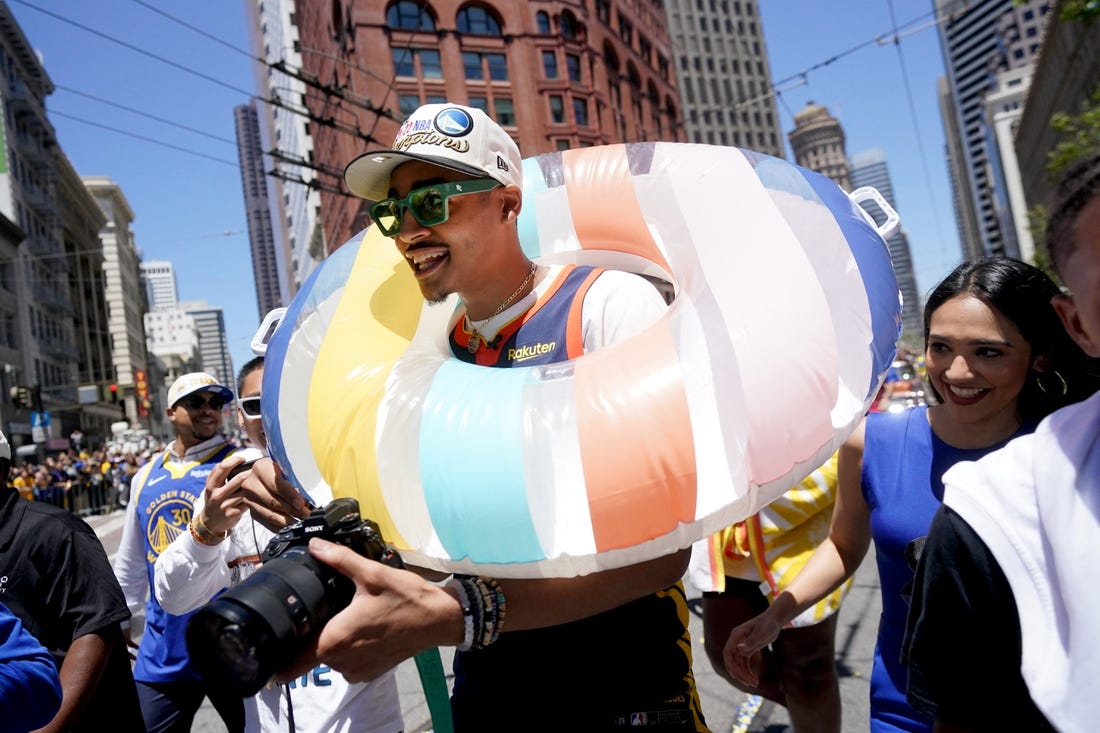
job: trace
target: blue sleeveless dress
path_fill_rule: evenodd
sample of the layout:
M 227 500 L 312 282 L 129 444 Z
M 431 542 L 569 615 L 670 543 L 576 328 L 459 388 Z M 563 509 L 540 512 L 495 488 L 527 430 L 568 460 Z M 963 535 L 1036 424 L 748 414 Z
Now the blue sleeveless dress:
M 905 697 L 907 671 L 900 661 L 909 605 L 901 590 L 914 576 L 905 559 L 905 548 L 913 539 L 927 535 L 933 516 L 941 505 L 944 491 L 942 477 L 945 471 L 958 461 L 973 461 L 1003 446 L 1006 441 L 982 449 L 958 449 L 942 441 L 932 432 L 927 417 L 927 407 L 922 406 L 899 413 L 871 413 L 867 416 L 862 469 L 862 491 L 869 508 L 882 600 L 882 610 L 874 656 L 870 690 L 871 733 L 931 733 L 932 722 L 909 706 Z M 1017 435 L 1033 431 L 1032 424 L 1021 428 Z

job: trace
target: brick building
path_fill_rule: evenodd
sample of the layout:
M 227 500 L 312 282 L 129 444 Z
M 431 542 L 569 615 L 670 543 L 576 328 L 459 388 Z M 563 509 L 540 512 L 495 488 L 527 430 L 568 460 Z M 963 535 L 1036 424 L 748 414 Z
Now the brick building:
M 297 5 L 298 45 L 307 79 L 306 101 L 312 120 L 313 158 L 322 204 L 326 252 L 330 252 L 367 224 L 365 202 L 347 193 L 341 177 L 332 175 L 358 154 L 372 147 L 390 147 L 400 120 L 422 103 L 450 101 L 483 108 L 513 135 L 525 156 L 563 149 L 620 142 L 685 139 L 664 7 L 661 0 L 563 0 L 555 1 L 491 0 L 476 4 L 453 0 L 398 0 L 384 4 L 330 0 L 301 0 Z

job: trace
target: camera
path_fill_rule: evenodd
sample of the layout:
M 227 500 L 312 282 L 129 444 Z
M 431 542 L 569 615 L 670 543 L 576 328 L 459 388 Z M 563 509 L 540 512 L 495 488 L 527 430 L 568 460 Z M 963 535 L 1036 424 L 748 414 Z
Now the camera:
M 243 448 L 232 455 L 243 457 L 244 461 L 231 469 L 224 482 L 227 483 L 239 474 L 251 469 L 256 462 L 266 456 L 264 452 L 255 448 Z
M 325 623 L 350 603 L 354 593 L 353 581 L 310 556 L 307 543 L 314 537 L 341 544 L 368 558 L 399 568 L 405 567 L 399 555 L 383 541 L 376 523 L 360 517 L 357 499 L 341 498 L 311 512 L 308 516 L 276 533 L 261 556 L 262 566 L 255 573 L 196 611 L 186 628 L 186 641 L 193 665 L 208 681 L 246 697 L 257 693 L 273 675 L 293 662 L 317 636 Z

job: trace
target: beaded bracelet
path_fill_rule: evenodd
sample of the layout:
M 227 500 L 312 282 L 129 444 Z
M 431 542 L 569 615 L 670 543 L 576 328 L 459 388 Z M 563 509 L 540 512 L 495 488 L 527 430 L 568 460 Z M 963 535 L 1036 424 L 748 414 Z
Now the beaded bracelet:
M 456 648 L 460 651 L 468 651 L 472 648 L 472 644 L 474 636 L 474 630 L 473 611 L 466 588 L 461 581 L 456 578 L 453 578 L 447 582 L 447 587 L 453 588 L 458 596 L 462 610 L 464 619 L 464 637 L 463 642 Z
M 506 601 L 502 588 L 493 578 L 458 576 L 449 581 L 448 585 L 455 588 L 464 612 L 465 631 L 463 643 L 456 648 L 460 651 L 468 651 L 472 649 L 483 649 L 497 640 L 502 632 L 506 610 Z
M 229 535 L 229 531 L 219 534 L 215 534 L 206 527 L 201 518 L 201 513 L 196 513 L 192 519 L 188 526 L 193 539 L 200 544 L 207 546 L 216 546 L 226 539 Z

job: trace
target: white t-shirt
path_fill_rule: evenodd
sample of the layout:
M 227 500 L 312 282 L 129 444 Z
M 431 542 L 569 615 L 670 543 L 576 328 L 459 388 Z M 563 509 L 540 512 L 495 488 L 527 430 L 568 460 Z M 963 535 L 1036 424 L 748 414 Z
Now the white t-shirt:
M 1058 730 L 1073 733 L 1094 731 L 1100 718 L 1100 697 L 1096 694 L 1100 668 L 1100 596 L 1095 587 L 1096 550 L 1100 545 L 1100 393 L 1083 402 L 1060 409 L 1043 420 L 1033 434 L 1022 436 L 976 462 L 958 463 L 944 474 L 944 504 L 955 510 L 984 541 L 1006 576 L 1018 608 L 1022 642 L 1022 675 L 1035 704 Z
M 396 678 L 393 670 L 368 683 L 348 683 L 340 673 L 320 665 L 288 685 L 270 684 L 245 702 L 246 733 L 283 733 L 288 730 L 288 704 L 285 688 L 289 687 L 296 733 L 396 733 L 404 729 Z M 187 531 L 177 537 L 158 558 L 154 570 L 155 593 L 163 608 L 171 613 L 182 614 L 201 607 L 222 589 L 240 583 L 258 568 L 256 561 L 274 533 L 254 521 L 247 512 L 225 541 L 215 546 L 201 545 Z M 331 496 L 318 496 L 315 491 L 313 498 L 323 504 L 331 500 Z M 201 496 L 195 505 L 195 513 L 200 512 L 205 498 Z

